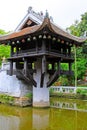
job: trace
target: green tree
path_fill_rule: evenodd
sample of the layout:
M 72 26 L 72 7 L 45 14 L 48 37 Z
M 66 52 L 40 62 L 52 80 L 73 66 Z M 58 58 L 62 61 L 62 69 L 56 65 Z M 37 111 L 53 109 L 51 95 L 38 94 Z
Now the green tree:
M 77 77 L 78 79 L 82 79 L 82 78 L 84 75 L 85 71 L 87 68 L 87 59 L 86 61 L 87 55 L 87 40 L 85 44 L 82 44 L 84 45 L 76 49 L 76 53 L 77 55 L 76 54 L 77 58 Z M 74 35 L 79 37 L 83 37 L 87 36 L 87 12 L 81 15 L 81 20 L 79 21 L 75 21 L 75 23 L 66 29 L 67 31 Z M 74 70 L 75 66 L 73 63 L 73 68 Z M 73 49 L 72 50 L 73 52 Z
M 9 33 L 4 31 L 5 30 L 0 29 L 0 35 L 3 35 Z
M 3 59 L 3 57 L 8 58 L 10 55 L 10 46 L 4 44 L 0 45 L 0 66 Z M 8 33 L 4 31 L 5 30 L 0 29 L 0 34 L 3 35 Z
M 7 58 L 10 56 L 10 47 L 7 45 L 0 45 L 0 65 L 4 57 Z
M 66 29 L 68 31 L 72 34 L 76 36 L 82 37 L 86 36 L 87 28 L 87 12 L 81 15 L 81 20 L 80 21 L 76 20 L 75 23 Z

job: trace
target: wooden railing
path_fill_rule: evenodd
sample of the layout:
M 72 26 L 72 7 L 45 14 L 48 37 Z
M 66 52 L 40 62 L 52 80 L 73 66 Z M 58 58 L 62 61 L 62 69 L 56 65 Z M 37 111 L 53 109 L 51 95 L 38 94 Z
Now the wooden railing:
M 60 74 L 63 75 L 73 75 L 75 73 L 73 71 L 65 70 L 60 70 Z M 56 71 L 54 70 L 48 70 L 46 71 L 50 74 L 52 74 Z
M 60 70 L 60 74 L 63 75 L 73 75 L 75 73 L 73 71 L 65 70 Z
M 43 54 L 44 53 L 49 54 L 49 53 L 53 55 L 56 55 L 60 57 L 64 57 L 71 58 L 73 57 L 73 54 L 63 53 L 59 52 L 61 51 L 51 49 L 49 52 L 48 48 L 46 51 L 43 51 L 40 47 L 37 51 L 36 48 L 33 49 L 23 50 L 22 50 L 12 54 L 12 57 L 19 56 L 28 55 L 32 55 Z

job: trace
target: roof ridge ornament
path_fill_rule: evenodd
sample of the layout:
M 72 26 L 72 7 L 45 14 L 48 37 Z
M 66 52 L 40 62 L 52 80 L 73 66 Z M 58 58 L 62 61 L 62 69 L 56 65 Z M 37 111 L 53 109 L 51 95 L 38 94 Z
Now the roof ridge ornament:
M 32 9 L 31 5 L 28 9 L 28 13 L 29 13 L 33 10 Z
M 47 10 L 46 9 L 45 18 L 49 18 L 49 14 Z

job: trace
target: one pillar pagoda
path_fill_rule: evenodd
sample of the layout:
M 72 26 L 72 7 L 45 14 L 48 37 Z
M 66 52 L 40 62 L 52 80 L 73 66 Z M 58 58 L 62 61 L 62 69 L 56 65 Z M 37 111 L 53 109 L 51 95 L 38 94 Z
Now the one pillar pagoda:
M 50 19 L 48 16 L 47 12 L 46 15 L 44 18 L 42 23 L 40 24 L 34 24 L 34 22 L 28 21 L 28 23 L 31 23 L 30 26 L 24 27 L 23 25 L 23 28 L 17 32 L 17 31 L 2 37 L 0 37 L 0 43 L 3 44 L 9 45 L 11 48 L 11 54 L 8 60 L 10 63 L 10 69 L 8 73 L 11 76 L 15 74 L 18 78 L 26 81 L 27 83 L 32 85 L 33 89 L 33 103 L 32 103 L 34 107 L 49 107 L 49 87 L 57 80 L 60 75 L 71 75 L 73 74 L 72 69 L 72 64 L 74 61 L 74 59 L 71 52 L 71 48 L 75 45 L 75 46 L 79 46 L 84 43 L 84 39 L 73 36 L 68 33 L 55 25 Z M 61 67 L 61 63 L 67 63 L 69 69 L 67 70 L 62 70 Z M 15 69 L 13 69 L 13 65 L 15 62 Z

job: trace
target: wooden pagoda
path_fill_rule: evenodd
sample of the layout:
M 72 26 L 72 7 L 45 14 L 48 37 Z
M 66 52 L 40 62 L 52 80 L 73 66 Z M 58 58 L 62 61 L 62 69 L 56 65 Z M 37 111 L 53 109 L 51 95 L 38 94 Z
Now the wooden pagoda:
M 83 44 L 84 40 L 84 39 L 76 37 L 70 34 L 58 27 L 52 22 L 50 20 L 47 13 L 46 14 L 43 21 L 41 24 L 35 24 L 30 21 L 30 26 L 22 27 L 22 29 L 13 33 L 0 37 L 0 43 L 3 44 L 10 45 L 11 49 L 11 54 L 9 58 L 8 59 L 10 63 L 10 69 L 8 72 L 9 75 L 13 75 L 15 74 L 18 78 L 26 81 L 27 83 L 32 85 L 33 89 L 33 106 L 40 107 L 49 106 L 49 91 L 48 87 L 49 87 L 57 80 L 60 75 L 72 75 L 73 73 L 71 67 L 72 69 L 72 63 L 75 61 L 71 52 L 71 48 L 75 45 L 75 46 L 79 46 Z M 67 63 L 69 69 L 67 70 L 62 70 L 61 67 L 61 63 Z M 13 68 L 13 64 L 15 64 L 15 68 Z

